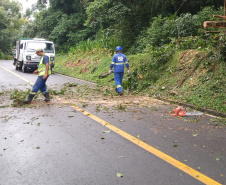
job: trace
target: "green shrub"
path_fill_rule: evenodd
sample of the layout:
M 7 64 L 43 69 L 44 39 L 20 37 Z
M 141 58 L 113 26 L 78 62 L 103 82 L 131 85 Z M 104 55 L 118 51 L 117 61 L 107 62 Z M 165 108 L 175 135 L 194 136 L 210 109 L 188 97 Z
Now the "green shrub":
M 174 15 L 167 17 L 157 16 L 159 17 L 154 17 L 149 28 L 141 33 L 137 38 L 136 44 L 129 50 L 132 52 L 138 53 L 143 51 L 146 47 L 154 46 L 152 47 L 158 47 L 171 42 L 171 41 L 175 42 L 175 40 L 179 39 L 178 42 L 182 42 L 183 46 L 181 46 L 182 49 L 204 47 L 212 43 L 208 43 L 209 35 L 205 36 L 203 28 L 203 22 L 206 20 L 211 20 L 212 14 L 222 14 L 223 10 L 221 7 L 219 10 L 214 10 L 214 7 L 206 7 L 196 15 L 191 15 L 190 13 L 182 14 L 178 17 Z
M 115 37 L 114 30 L 110 29 L 106 29 L 108 30 L 101 30 L 96 34 L 95 39 L 89 39 L 80 42 L 73 47 L 70 48 L 70 52 L 73 53 L 77 52 L 78 51 L 84 52 L 89 51 L 95 51 L 99 53 L 102 53 L 107 51 L 109 53 L 114 53 L 114 50 L 117 45 L 121 45 L 116 35 Z
M 4 54 L 3 52 L 0 52 L 0 59 L 5 60 L 12 60 L 14 58 L 12 56 Z

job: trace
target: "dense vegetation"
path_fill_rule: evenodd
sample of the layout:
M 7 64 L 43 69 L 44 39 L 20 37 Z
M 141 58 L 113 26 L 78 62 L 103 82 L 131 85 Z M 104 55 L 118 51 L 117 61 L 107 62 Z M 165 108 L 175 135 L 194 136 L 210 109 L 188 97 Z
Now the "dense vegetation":
M 202 38 L 194 37 L 186 37 L 175 42 L 159 47 L 154 48 L 150 47 L 145 49 L 145 52 L 134 55 L 128 55 L 131 70 L 131 74 L 124 76 L 123 86 L 126 93 L 139 93 L 152 96 L 163 99 L 169 99 L 178 102 L 194 105 L 198 108 L 203 108 L 215 110 L 221 112 L 226 113 L 225 101 L 226 97 L 226 76 L 225 71 L 226 65 L 225 61 L 220 58 L 221 54 L 219 54 L 219 42 L 216 41 L 214 50 L 212 47 L 212 43 Z M 102 79 L 102 74 L 106 74 L 112 59 L 112 56 L 109 50 L 101 50 L 95 49 L 90 51 L 78 50 L 72 50 L 68 53 L 57 55 L 55 71 L 75 77 L 98 82 L 105 90 L 104 94 L 111 95 L 114 93 L 115 86 L 112 74 Z M 106 83 L 109 88 L 106 89 Z
M 150 44 L 159 45 L 166 43 L 172 37 L 189 36 L 198 34 L 198 30 L 202 25 L 202 21 L 206 19 L 211 19 L 213 12 L 223 5 L 223 1 L 207 0 L 187 0 L 183 1 L 179 0 L 98 0 L 49 0 L 50 6 L 47 10 L 45 7 L 47 0 L 38 0 L 37 6 L 34 6 L 31 10 L 27 9 L 26 14 L 27 18 L 32 15 L 32 11 L 35 19 L 27 24 L 23 36 L 26 37 L 43 37 L 52 40 L 65 51 L 69 50 L 70 47 L 78 46 L 81 41 L 97 40 L 98 42 L 102 42 L 102 46 L 110 49 L 119 44 L 123 46 L 124 49 L 128 50 L 137 46 L 148 28 L 148 34 L 156 33 L 160 30 L 153 30 L 153 28 L 149 28 L 151 22 L 151 27 L 155 27 L 156 24 L 161 25 L 164 21 L 168 21 L 168 25 L 163 30 L 164 33 L 157 34 L 157 39 Z M 198 19 L 194 16 L 206 6 L 213 6 L 204 12 L 204 15 Z M 158 42 L 159 38 L 164 39 L 164 42 Z M 165 17 L 170 17 L 171 20 L 164 20 Z M 174 29 L 169 33 L 165 33 L 171 31 L 167 29 Z M 177 20 L 178 16 L 182 18 Z M 146 45 L 146 43 L 142 43 L 142 45 Z M 36 12 L 38 8 L 40 11 Z
M 9 47 L 12 47 L 17 37 L 28 37 L 32 38 L 37 37 L 45 38 L 51 40 L 60 47 L 62 51 L 68 51 L 73 47 L 80 47 L 89 49 L 98 47 L 112 49 L 117 45 L 122 45 L 125 51 L 132 53 L 142 52 L 148 46 L 161 46 L 176 38 L 190 36 L 200 36 L 199 28 L 202 28 L 203 21 L 212 19 L 212 15 L 215 13 L 223 14 L 223 8 L 219 9 L 223 4 L 223 0 L 188 0 L 141 0 L 143 1 L 135 0 L 49 0 L 49 8 L 47 8 L 47 0 L 37 0 L 37 4 L 33 5 L 30 9 L 27 9 L 25 15 L 20 14 L 21 6 L 17 1 L 1 0 L 0 6 L 1 20 L 0 24 L 1 42 L 7 45 L 7 47 L 1 46 L 1 50 L 5 54 L 10 51 Z
M 40 37 L 52 40 L 60 49 L 56 58 L 56 65 L 55 70 L 81 78 L 97 81 L 101 84 L 106 83 L 113 83 L 110 76 L 104 79 L 98 79 L 99 75 L 108 70 L 111 58 L 117 45 L 121 45 L 128 56 L 131 67 L 131 74 L 125 78 L 123 86 L 134 93 L 142 91 L 147 93 L 153 96 L 162 97 L 178 100 L 178 96 L 181 101 L 193 104 L 199 107 L 210 108 L 222 112 L 226 112 L 225 107 L 225 76 L 226 44 L 225 29 L 217 29 L 221 33 L 213 34 L 205 34 L 202 23 L 206 20 L 213 20 L 213 14 L 219 15 L 223 15 L 224 11 L 223 6 L 223 0 L 149 0 L 49 0 L 49 8 L 47 8 L 47 0 L 38 0 L 37 4 L 26 10 L 26 14 L 22 16 L 15 8 L 14 15 L 10 21 L 16 20 L 20 23 L 13 35 L 7 43 L 7 50 L 0 48 L 0 52 L 8 53 L 15 42 L 16 37 Z M 0 32 L 9 31 L 9 27 L 0 28 Z M 11 1 L 17 8 L 21 8 L 17 3 Z M 11 12 L 4 6 L 5 13 Z M 4 0 L 5 3 L 10 4 L 9 0 Z
M 21 7 L 18 2 L 6 0 L 1 0 L 0 3 L 0 50 L 0 58 L 7 59 L 11 58 L 11 50 L 13 46 L 14 44 L 15 46 L 15 41 L 18 37 L 18 36 L 22 34 L 21 28 L 25 21 L 20 13 Z

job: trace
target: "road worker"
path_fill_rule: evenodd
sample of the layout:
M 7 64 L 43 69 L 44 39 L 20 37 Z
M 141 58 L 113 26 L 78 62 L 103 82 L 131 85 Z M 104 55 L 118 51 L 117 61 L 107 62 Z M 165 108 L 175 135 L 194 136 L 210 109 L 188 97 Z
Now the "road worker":
M 114 78 L 116 86 L 116 92 L 120 93 L 119 94 L 119 95 L 123 95 L 122 80 L 123 80 L 124 72 L 124 65 L 126 65 L 127 69 L 127 74 L 129 74 L 130 73 L 129 68 L 129 66 L 126 55 L 122 54 L 122 48 L 121 46 L 117 46 L 116 49 L 116 53 L 113 57 L 111 65 L 110 64 L 109 74 L 111 73 L 113 68 L 114 68 Z
M 24 100 L 24 103 L 31 103 L 31 102 L 34 97 L 38 92 L 40 90 L 44 96 L 45 97 L 44 101 L 50 101 L 49 94 L 49 93 L 46 87 L 46 82 L 48 78 L 51 73 L 50 64 L 49 66 L 50 60 L 49 56 L 46 56 L 43 50 L 44 49 L 36 49 L 36 54 L 41 57 L 39 64 L 38 69 L 33 72 L 33 74 L 38 74 L 38 77 L 27 99 Z

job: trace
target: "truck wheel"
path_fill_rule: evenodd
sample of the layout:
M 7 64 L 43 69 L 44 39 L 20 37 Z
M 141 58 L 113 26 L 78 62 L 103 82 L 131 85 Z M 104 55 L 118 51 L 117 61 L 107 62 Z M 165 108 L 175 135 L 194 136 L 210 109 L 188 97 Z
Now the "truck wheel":
M 23 63 L 22 68 L 22 72 L 25 73 L 26 73 L 27 70 L 25 66 L 24 65 Z

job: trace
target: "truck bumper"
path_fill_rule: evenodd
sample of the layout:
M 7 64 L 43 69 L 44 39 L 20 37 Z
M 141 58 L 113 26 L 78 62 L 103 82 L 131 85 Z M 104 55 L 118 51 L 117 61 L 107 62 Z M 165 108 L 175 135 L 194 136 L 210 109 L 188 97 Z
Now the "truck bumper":
M 29 70 L 34 70 L 38 69 L 38 67 L 39 63 L 31 63 L 33 62 L 24 64 L 24 68 L 25 67 Z
M 33 69 L 37 69 L 39 64 L 40 63 L 28 63 L 23 65 L 25 66 L 25 67 L 29 69 L 29 68 Z M 54 63 L 51 63 L 50 66 L 52 68 L 54 68 Z
M 40 62 L 31 62 L 29 63 L 25 63 L 24 66 L 26 69 L 26 70 L 30 71 L 34 71 L 34 70 L 38 69 L 39 63 Z M 52 70 L 54 67 L 54 63 L 50 63 L 50 69 Z

